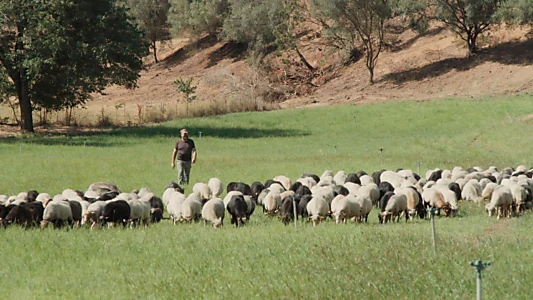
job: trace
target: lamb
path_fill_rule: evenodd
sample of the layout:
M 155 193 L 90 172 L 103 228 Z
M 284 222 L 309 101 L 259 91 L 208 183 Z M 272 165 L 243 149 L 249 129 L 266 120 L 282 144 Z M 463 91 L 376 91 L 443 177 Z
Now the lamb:
M 317 198 L 313 197 L 310 202 L 309 201 L 306 207 L 306 208 L 308 212 L 309 219 L 312 220 L 314 226 L 315 226 L 323 221 L 325 217 L 328 213 L 329 208 L 329 204 L 322 198 Z
M 513 197 L 510 188 L 506 186 L 501 186 L 495 189 L 493 193 L 489 204 L 485 207 L 489 217 L 493 215 L 496 209 L 498 214 L 497 219 L 503 216 L 505 217 L 506 215 L 510 218 L 512 202 L 513 202 Z
M 213 198 L 216 197 L 217 199 L 221 195 L 224 189 L 223 184 L 221 180 L 217 178 L 211 178 L 210 180 L 209 178 L 208 184 L 209 190 L 210 188 L 211 196 L 209 197 Z
M 223 226 L 223 221 L 225 214 L 225 209 L 224 202 L 219 198 L 215 197 L 206 202 L 201 211 L 201 215 L 204 220 L 205 226 L 209 221 L 215 229 Z

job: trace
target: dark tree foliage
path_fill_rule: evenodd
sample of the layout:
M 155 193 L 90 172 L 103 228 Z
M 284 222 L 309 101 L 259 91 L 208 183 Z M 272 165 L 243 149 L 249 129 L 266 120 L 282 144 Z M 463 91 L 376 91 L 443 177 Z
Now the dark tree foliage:
M 0 76 L 5 72 L 9 78 L 8 80 L 15 89 L 21 112 L 21 130 L 33 133 L 33 123 L 32 112 L 35 107 L 57 110 L 82 105 L 90 98 L 92 93 L 102 92 L 107 86 L 114 84 L 134 88 L 143 68 L 142 58 L 148 54 L 148 46 L 142 34 L 134 24 L 123 7 L 116 5 L 116 0 L 83 0 L 73 1 L 53 0 L 43 1 L 21 0 L 2 0 L 0 4 L 0 62 L 2 70 Z M 0 81 L 6 82 L 5 76 Z

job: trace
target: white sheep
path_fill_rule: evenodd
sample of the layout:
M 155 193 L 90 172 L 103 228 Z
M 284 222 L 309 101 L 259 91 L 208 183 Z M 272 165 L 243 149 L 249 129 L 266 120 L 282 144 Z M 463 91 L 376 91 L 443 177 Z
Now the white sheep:
M 355 198 L 357 202 L 358 202 L 361 209 L 360 217 L 359 221 L 362 222 L 364 218 L 365 222 L 368 222 L 368 216 L 372 210 L 373 206 L 371 198 L 366 196 L 356 196 Z M 347 198 L 352 196 L 353 195 L 348 195 Z
M 49 222 L 53 223 L 55 228 L 61 227 L 64 222 L 71 223 L 73 222 L 71 208 L 68 201 L 59 200 L 59 196 L 57 201 L 51 200 L 46 202 L 43 214 L 43 219 L 41 223 L 41 228 L 45 228 Z
M 317 185 L 312 189 L 311 190 L 313 198 L 320 198 L 327 202 L 328 204 L 329 205 L 335 196 L 332 186 L 321 186 Z
M 405 194 L 401 193 L 399 194 L 394 194 L 389 200 L 386 206 L 384 211 L 380 212 L 382 221 L 382 223 L 387 223 L 389 220 L 394 221 L 395 218 L 397 218 L 398 223 L 400 219 L 405 213 L 407 222 L 407 198 Z
M 182 215 L 181 210 L 182 204 L 185 200 L 186 199 L 185 195 L 172 189 L 174 191 L 168 195 L 168 200 L 167 209 L 170 217 L 173 222 L 174 226 L 178 221 L 181 221 Z
M 313 197 L 307 204 L 306 208 L 309 216 L 309 218 L 313 223 L 314 226 L 322 222 L 328 213 L 329 209 L 329 205 L 325 200 L 321 198 L 317 198 Z
M 297 179 L 297 182 L 299 182 L 306 186 L 310 189 L 316 185 L 317 185 L 317 182 L 311 177 L 305 177 Z
M 208 186 L 211 192 L 211 197 L 220 197 L 224 190 L 223 184 L 221 180 L 217 178 L 210 178 L 208 182 Z
M 498 184 L 491 182 L 492 183 L 488 183 L 482 191 L 481 198 L 481 200 L 490 200 L 492 196 L 493 191 L 498 187 Z
M 211 222 L 212 226 L 216 228 L 223 226 L 223 221 L 225 214 L 225 209 L 224 202 L 219 198 L 215 197 L 207 201 L 204 205 L 201 212 L 202 217 L 204 220 L 206 226 L 208 222 Z
M 340 170 L 335 174 L 335 176 L 333 178 L 335 183 L 338 185 L 344 185 L 344 184 L 346 181 L 347 175 L 344 171 Z
M 95 201 L 88 206 L 83 215 L 82 213 L 82 224 L 90 224 L 91 228 L 95 227 L 98 222 L 104 211 L 105 205 L 108 203 L 105 201 Z
M 343 186 L 348 190 L 350 194 L 355 195 L 357 195 L 357 193 L 361 186 L 359 184 L 351 182 L 345 182 Z
M 181 211 L 183 221 L 190 222 L 193 220 L 198 220 L 201 215 L 202 207 L 202 203 L 200 197 L 200 195 L 196 193 L 191 193 L 185 200 L 182 204 Z
M 361 209 L 360 205 L 355 196 L 351 195 L 347 197 L 343 195 L 338 195 L 331 201 L 331 212 L 334 218 L 335 218 L 336 224 L 345 223 L 349 219 L 353 219 L 354 221 L 358 221 L 360 217 L 361 213 Z
M 285 190 L 289 190 L 292 184 L 292 183 L 291 179 L 283 175 L 279 175 L 275 177 L 272 179 L 281 183 Z
M 368 175 L 363 175 L 359 178 L 361 182 L 361 186 L 365 186 L 371 183 L 374 183 L 374 181 L 372 177 Z
M 283 192 L 287 190 L 281 185 L 277 183 L 273 183 L 267 188 L 271 191 L 275 193 L 280 194 Z
M 270 215 L 274 214 L 278 212 L 282 202 L 282 199 L 279 193 L 273 192 L 275 191 L 269 191 L 263 200 L 263 206 L 265 215 L 266 214 L 270 214 Z
M 192 192 L 197 194 L 200 195 L 201 199 L 209 199 L 211 195 L 211 192 L 209 187 L 208 184 L 204 183 L 197 183 L 193 185 Z
M 511 208 L 513 200 L 512 194 L 510 188 L 506 186 L 499 186 L 493 193 L 489 204 L 485 207 L 489 217 L 493 215 L 496 209 L 498 214 L 497 219 L 503 216 L 505 217 L 507 215 L 510 219 L 511 213 Z
M 476 179 L 470 179 L 472 180 L 467 181 L 463 188 L 462 187 L 461 196 L 463 200 L 471 201 L 478 202 L 482 199 L 481 198 L 482 190 L 478 180 Z
M 380 192 L 378 186 L 374 183 L 369 183 L 369 184 L 362 186 L 358 189 L 357 196 L 364 197 L 369 197 L 374 205 L 375 205 L 379 202 Z

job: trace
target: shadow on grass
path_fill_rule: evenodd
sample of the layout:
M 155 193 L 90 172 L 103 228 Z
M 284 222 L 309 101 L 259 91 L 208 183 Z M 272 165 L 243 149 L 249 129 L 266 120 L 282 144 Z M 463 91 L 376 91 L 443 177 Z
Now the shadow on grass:
M 0 143 L 15 144 L 21 143 L 56 146 L 60 145 L 67 146 L 108 147 L 112 147 L 125 146 L 144 142 L 143 139 L 169 139 L 170 144 L 180 137 L 180 128 L 165 126 L 137 126 L 135 127 L 129 127 L 119 128 L 107 131 L 83 132 L 67 134 L 59 133 L 35 134 L 31 136 L 11 137 L 0 139 Z M 196 140 L 207 137 L 211 137 L 225 139 L 251 139 L 271 137 L 287 137 L 306 136 L 311 133 L 293 129 L 273 129 L 251 128 L 233 127 L 229 128 L 223 127 L 191 126 L 187 127 L 191 139 Z

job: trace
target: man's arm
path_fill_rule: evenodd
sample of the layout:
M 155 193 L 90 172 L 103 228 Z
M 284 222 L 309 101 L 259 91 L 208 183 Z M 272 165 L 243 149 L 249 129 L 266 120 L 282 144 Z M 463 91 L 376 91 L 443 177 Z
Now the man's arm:
M 172 160 L 171 167 L 174 168 L 175 168 L 175 164 L 177 153 L 177 149 L 174 149 L 173 152 L 172 156 Z
M 195 163 L 197 156 L 197 152 L 195 148 L 193 148 L 192 151 L 192 163 Z

